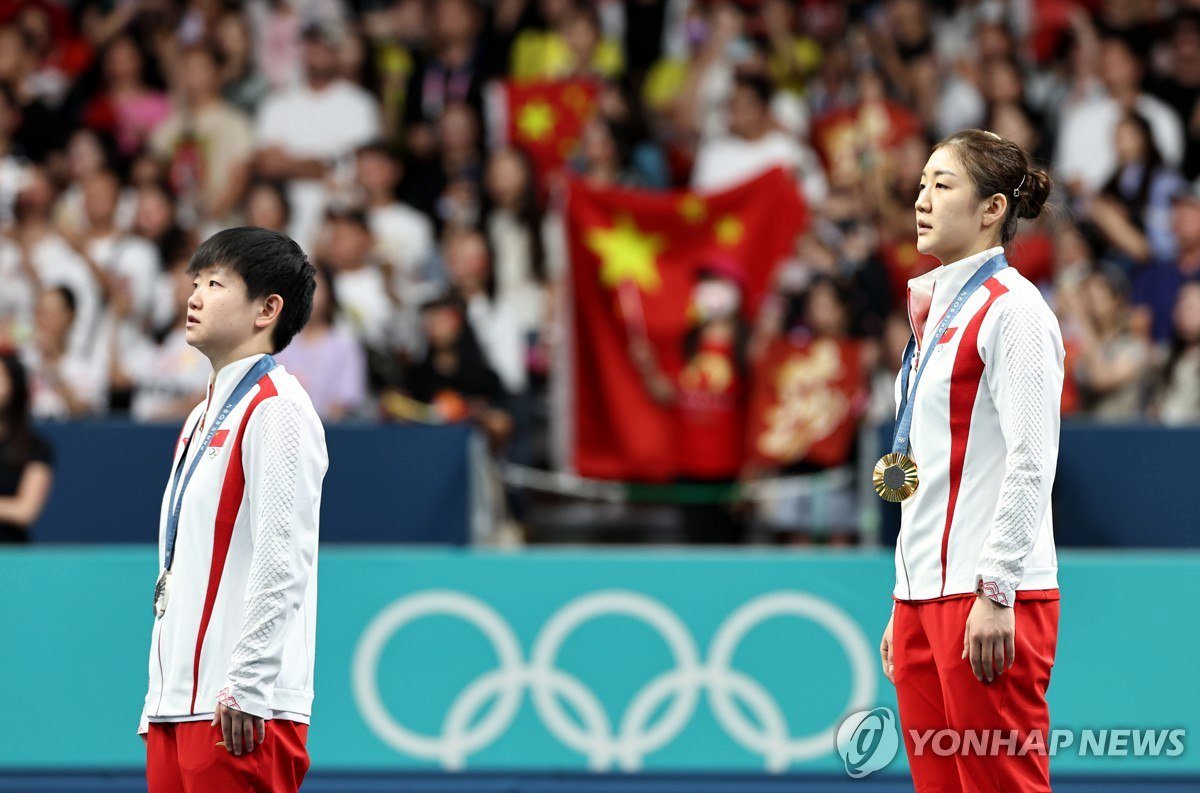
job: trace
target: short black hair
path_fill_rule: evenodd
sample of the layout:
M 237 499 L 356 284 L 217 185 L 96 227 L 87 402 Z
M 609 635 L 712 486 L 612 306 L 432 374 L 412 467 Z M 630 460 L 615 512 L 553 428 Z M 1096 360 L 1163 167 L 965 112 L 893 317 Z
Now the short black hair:
M 77 299 L 73 290 L 64 285 L 60 285 L 49 288 L 48 292 L 59 295 L 62 299 L 66 307 L 73 316 L 77 313 Z
M 398 159 L 397 153 L 394 147 L 386 141 L 382 139 L 374 139 L 358 147 L 355 153 L 358 155 L 377 154 L 388 158 L 394 160 Z
M 343 220 L 351 223 L 369 232 L 370 228 L 368 216 L 364 210 L 355 206 L 345 206 L 331 205 L 326 212 L 326 219 L 330 221 L 339 221 Z
M 770 78 L 757 72 L 740 72 L 735 75 L 735 87 L 748 89 L 764 108 L 769 107 L 773 93 L 773 87 Z
M 235 271 L 246 284 L 248 298 L 252 300 L 266 295 L 277 294 L 283 298 L 283 309 L 272 335 L 273 353 L 285 348 L 310 319 L 316 285 L 314 267 L 298 244 L 285 234 L 258 227 L 235 227 L 218 232 L 202 243 L 192 256 L 187 272 L 194 275 L 207 268 L 223 266 Z

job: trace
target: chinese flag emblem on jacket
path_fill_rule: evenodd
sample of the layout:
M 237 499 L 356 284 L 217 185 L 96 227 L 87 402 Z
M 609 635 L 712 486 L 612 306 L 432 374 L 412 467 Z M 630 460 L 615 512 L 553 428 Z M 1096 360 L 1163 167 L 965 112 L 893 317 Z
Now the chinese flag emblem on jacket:
M 570 462 L 580 475 L 604 479 L 650 482 L 668 481 L 689 471 L 680 459 L 682 449 L 702 448 L 705 444 L 687 442 L 681 435 L 704 425 L 680 419 L 679 402 L 654 398 L 637 361 L 648 355 L 666 380 L 678 386 L 685 368 L 687 336 L 695 328 L 693 298 L 700 275 L 711 261 L 720 261 L 728 277 L 740 284 L 741 319 L 751 321 L 777 264 L 788 255 L 807 215 L 793 179 L 781 170 L 774 170 L 720 193 L 700 194 L 687 191 L 658 192 L 592 188 L 577 180 L 570 185 L 566 216 L 569 258 L 570 393 L 565 408 Z

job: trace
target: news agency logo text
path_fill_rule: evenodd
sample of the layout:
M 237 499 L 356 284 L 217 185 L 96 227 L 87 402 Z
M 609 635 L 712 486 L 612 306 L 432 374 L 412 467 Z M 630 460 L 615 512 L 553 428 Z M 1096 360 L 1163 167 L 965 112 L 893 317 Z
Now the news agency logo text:
M 1075 754 L 1080 757 L 1177 757 L 1185 751 L 1186 729 L 1052 729 L 1048 734 L 1038 729 L 1022 733 L 1016 730 L 909 730 L 908 735 L 913 746 L 913 753 L 918 756 L 929 754 L 940 756 L 1010 756 Z
M 1184 753 L 1187 731 L 1181 728 L 1159 729 L 1120 728 L 1086 729 L 1062 729 L 1022 731 L 1007 729 L 958 730 L 946 728 L 905 731 L 912 755 L 961 756 L 1052 756 L 1074 754 L 1080 757 L 1178 757 Z M 885 768 L 898 753 L 898 721 L 890 708 L 879 707 L 852 714 L 844 720 L 837 733 L 836 745 L 848 776 L 858 779 Z

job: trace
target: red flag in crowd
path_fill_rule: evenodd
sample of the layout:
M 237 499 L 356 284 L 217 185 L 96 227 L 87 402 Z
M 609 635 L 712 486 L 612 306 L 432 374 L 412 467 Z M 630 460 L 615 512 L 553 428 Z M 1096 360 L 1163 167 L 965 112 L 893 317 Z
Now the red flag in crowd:
M 921 122 L 910 110 L 898 103 L 882 98 L 849 107 L 841 108 L 825 113 L 814 122 L 812 138 L 813 144 L 824 163 L 831 183 L 839 185 L 858 182 L 866 170 L 882 167 L 879 158 L 889 154 L 908 138 L 921 133 Z
M 572 354 L 572 452 L 576 470 L 584 476 L 631 481 L 664 481 L 680 476 L 709 476 L 736 473 L 744 444 L 743 410 L 730 397 L 741 385 L 727 348 L 720 340 L 699 341 L 694 338 L 695 293 L 702 274 L 717 269 L 720 277 L 737 283 L 741 291 L 741 322 L 752 316 L 778 262 L 786 257 L 805 221 L 805 208 L 792 180 L 781 170 L 774 170 L 740 186 L 715 194 L 596 189 L 577 181 L 571 184 L 567 208 L 567 233 L 571 264 Z M 729 452 L 711 449 L 710 438 L 690 436 L 705 432 L 705 426 L 725 437 L 732 422 L 736 424 Z M 665 399 L 647 379 L 647 361 L 674 395 Z
M 508 81 L 502 84 L 503 107 L 506 120 L 504 127 L 507 141 L 524 151 L 534 166 L 540 179 L 559 169 L 573 152 L 585 126 L 594 114 L 598 88 L 594 82 L 585 80 L 567 81 Z
M 861 340 L 847 339 L 815 339 L 796 342 L 786 339 L 777 340 L 767 349 L 757 371 L 750 401 L 746 456 L 753 466 L 773 468 L 804 462 L 827 468 L 847 463 L 853 451 L 859 420 L 865 411 L 869 390 Z

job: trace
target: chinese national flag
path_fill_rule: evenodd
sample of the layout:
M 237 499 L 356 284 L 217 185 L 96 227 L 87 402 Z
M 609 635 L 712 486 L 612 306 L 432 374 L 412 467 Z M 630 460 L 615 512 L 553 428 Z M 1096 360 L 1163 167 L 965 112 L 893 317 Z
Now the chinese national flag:
M 778 262 L 786 257 L 805 222 L 805 208 L 793 182 L 782 170 L 774 170 L 725 192 L 702 195 L 686 191 L 658 192 L 591 188 L 580 181 L 571 182 L 566 215 L 570 268 L 572 352 L 570 436 L 575 470 L 583 476 L 605 479 L 650 482 L 669 480 L 681 474 L 680 449 L 702 446 L 680 442 L 686 426 L 674 405 L 654 401 L 631 355 L 631 341 L 639 337 L 649 342 L 660 371 L 676 385 L 683 367 L 693 293 L 700 268 L 717 257 L 741 276 L 743 316 L 751 318 Z
M 524 151 L 531 161 L 540 179 L 559 169 L 574 150 L 584 128 L 594 113 L 598 87 L 594 82 L 585 80 L 567 81 L 507 81 L 502 87 L 506 120 L 505 128 L 508 142 Z
M 863 362 L 862 342 L 852 339 L 812 339 L 799 342 L 779 338 L 768 348 L 757 370 L 750 408 L 747 457 L 755 467 L 782 467 L 804 461 L 823 468 L 838 466 L 848 461 L 853 450 L 859 421 L 865 410 L 869 387 Z
M 838 185 L 858 182 L 862 175 L 865 158 L 887 155 L 908 138 L 921 134 L 920 120 L 905 107 L 889 100 L 879 100 L 830 111 L 816 119 L 813 125 L 812 141 L 826 167 L 831 183 Z

